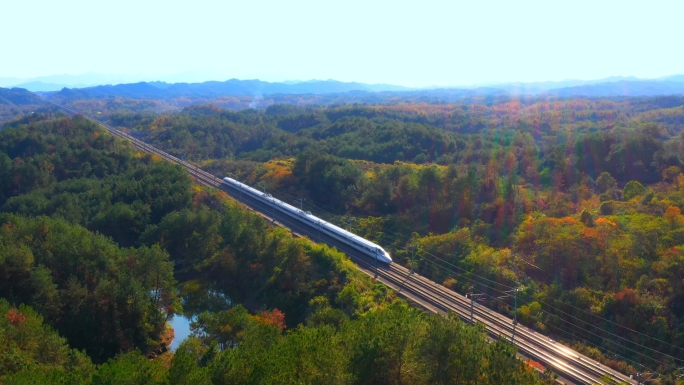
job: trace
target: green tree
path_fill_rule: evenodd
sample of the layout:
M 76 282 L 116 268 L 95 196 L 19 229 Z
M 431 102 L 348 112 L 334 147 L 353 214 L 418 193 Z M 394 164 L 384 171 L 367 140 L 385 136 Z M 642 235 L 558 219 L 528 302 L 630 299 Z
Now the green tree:
M 427 321 L 428 325 L 418 350 L 418 356 L 426 383 L 437 384 L 463 384 L 476 383 L 484 368 L 485 358 L 483 353 L 486 349 L 487 343 L 483 333 L 483 327 L 473 328 L 463 324 L 455 314 L 450 314 L 446 317 L 430 317 Z
M 153 385 L 157 384 L 161 385 L 165 383 L 165 369 L 158 361 L 150 360 L 138 352 L 129 352 L 131 353 L 122 354 L 104 364 L 99 366 L 97 372 L 93 375 L 91 385 Z
M 364 384 L 382 383 L 391 384 L 400 384 L 410 370 L 411 364 L 409 359 L 411 350 L 414 344 L 413 338 L 418 329 L 420 314 L 417 310 L 408 307 L 405 303 L 395 302 L 385 309 L 370 312 L 363 317 L 359 323 L 345 323 L 342 330 L 346 342 L 351 346 L 350 369 L 355 378 L 355 383 Z
M 46 217 L 30 219 L 5 214 L 0 216 L 0 223 L 6 223 L 0 230 L 0 250 L 17 250 L 6 254 L 0 252 L 0 274 L 10 276 L 9 280 L 0 284 L 0 295 L 14 302 L 34 304 L 41 315 L 67 339 L 73 347 L 86 350 L 96 363 L 113 356 L 120 351 L 136 348 L 146 351 L 156 346 L 165 328 L 166 319 L 181 307 L 176 292 L 172 266 L 166 253 L 158 248 L 121 249 L 104 236 L 93 234 L 82 227 Z
M 580 217 L 580 221 L 585 224 L 585 226 L 589 227 L 593 227 L 594 225 L 594 221 L 592 216 L 590 212 L 585 209 L 581 212 Z
M 22 305 L 17 308 L 11 306 L 7 300 L 0 298 L 0 366 L 0 382 L 23 384 L 40 383 L 47 383 L 48 379 L 52 383 L 84 383 L 94 371 L 94 367 L 87 356 L 82 352 L 69 348 L 65 339 L 61 337 L 51 328 L 43 323 L 43 318 L 28 306 Z
M 675 166 L 671 166 L 662 171 L 662 174 L 663 180 L 671 182 L 677 182 L 677 176 L 680 174 L 681 170 L 679 167 Z
M 607 172 L 602 172 L 596 180 L 596 185 L 600 193 L 604 193 L 608 191 L 617 187 L 616 180 Z
M 190 337 L 182 342 L 175 351 L 167 375 L 167 380 L 169 385 L 211 385 L 211 371 L 204 359 L 210 350 L 204 346 L 196 338 Z
M 629 200 L 644 193 L 646 189 L 640 182 L 636 181 L 629 181 L 625 186 L 623 190 L 624 199 Z
M 241 341 L 246 330 L 253 322 L 246 308 L 240 305 L 229 310 L 212 313 L 206 312 L 199 315 L 196 320 L 191 323 L 191 328 L 193 335 L 200 339 L 206 346 L 210 346 L 215 342 L 221 350 L 229 349 L 236 347 Z

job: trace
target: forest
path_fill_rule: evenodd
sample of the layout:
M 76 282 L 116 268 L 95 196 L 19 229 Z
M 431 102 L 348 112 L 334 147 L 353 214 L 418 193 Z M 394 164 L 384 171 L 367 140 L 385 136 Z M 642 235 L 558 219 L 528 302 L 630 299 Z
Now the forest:
M 26 114 L 29 114 L 33 112 L 46 112 L 52 109 L 38 95 L 21 88 L 13 88 L 9 89 L 0 87 L 0 123 L 5 121 L 19 118 Z
M 277 383 L 364 384 L 450 384 L 553 383 L 553 372 L 537 373 L 532 366 L 518 359 L 512 346 L 504 341 L 490 343 L 482 327 L 468 326 L 455 317 L 433 316 L 410 306 L 385 287 L 359 272 L 342 253 L 273 227 L 219 190 L 197 186 L 183 169 L 152 155 L 142 153 L 80 116 L 68 117 L 54 112 L 29 114 L 0 127 L 0 360 L 0 384 L 270 384 Z M 167 350 L 173 334 L 167 322 L 176 314 L 193 314 L 192 333 L 173 353 Z M 197 304 L 228 298 L 229 306 L 208 313 Z
M 684 218 L 681 213 L 684 206 L 684 97 L 563 99 L 525 98 L 453 104 L 404 103 L 315 106 L 273 105 L 265 109 L 234 111 L 208 105 L 185 107 L 181 112 L 143 119 L 140 112 L 119 110 L 108 114 L 108 121 L 173 154 L 195 162 L 217 175 L 231 175 L 291 203 L 303 198 L 304 208 L 345 228 L 351 223 L 355 232 L 388 248 L 396 261 L 461 293 L 473 291 L 488 294 L 490 307 L 510 316 L 514 314 L 525 324 L 623 372 L 642 370 L 675 373 L 684 363 L 684 269 Z M 503 291 L 521 288 L 517 310 L 512 301 L 496 299 Z M 413 262 L 410 257 L 413 247 L 418 251 Z

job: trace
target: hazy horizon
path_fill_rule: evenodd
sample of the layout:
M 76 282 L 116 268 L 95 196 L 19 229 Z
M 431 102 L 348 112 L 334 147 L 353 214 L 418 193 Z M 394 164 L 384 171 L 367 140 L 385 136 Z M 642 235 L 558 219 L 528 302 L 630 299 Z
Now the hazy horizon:
M 233 79 L 242 80 L 257 80 L 275 83 L 300 83 L 322 81 L 342 81 L 335 79 L 289 79 L 281 81 L 275 80 L 267 80 L 255 78 L 250 79 L 230 78 L 203 76 L 198 72 L 183 73 L 157 76 L 140 74 L 105 74 L 91 72 L 79 74 L 58 74 L 26 78 L 20 78 L 0 77 L 0 87 L 14 87 L 26 84 L 39 83 L 61 85 L 73 88 L 78 88 L 105 85 L 127 84 L 141 82 L 191 83 L 199 83 L 211 81 L 221 82 Z M 640 78 L 633 76 L 611 76 L 602 78 L 586 79 L 569 78 L 558 80 L 546 80 L 530 82 L 505 81 L 499 82 L 486 82 L 474 84 L 441 85 L 437 84 L 420 87 L 412 87 L 401 84 L 395 84 L 383 83 L 388 85 L 399 86 L 416 89 L 420 89 L 440 87 L 481 87 L 521 83 L 522 84 L 549 83 L 578 82 L 595 82 L 606 80 L 626 79 L 631 80 L 657 80 L 681 74 L 670 74 L 662 77 L 652 78 Z M 383 84 L 381 83 L 364 83 L 368 84 Z M 71 78 L 77 80 L 69 80 Z

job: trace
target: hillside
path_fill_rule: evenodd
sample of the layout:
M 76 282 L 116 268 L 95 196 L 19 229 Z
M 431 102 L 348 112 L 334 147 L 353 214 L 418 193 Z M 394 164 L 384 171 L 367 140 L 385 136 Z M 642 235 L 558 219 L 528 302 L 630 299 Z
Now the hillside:
M 45 101 L 35 94 L 22 88 L 0 88 L 0 122 L 20 117 L 24 114 L 41 109 L 45 109 L 46 105 Z
M 684 337 L 679 330 L 684 320 L 679 304 L 684 288 L 677 280 L 684 241 L 681 235 L 684 201 L 680 178 L 684 168 L 683 97 L 670 97 L 509 102 L 486 105 L 455 104 L 449 105 L 415 104 L 320 107 L 273 106 L 263 111 L 230 111 L 211 106 L 195 106 L 141 124 L 126 120 L 138 136 L 172 153 L 198 163 L 218 175 L 232 174 L 252 185 L 265 184 L 268 191 L 289 203 L 303 196 L 305 209 L 345 227 L 352 223 L 355 232 L 388 248 L 396 261 L 462 293 L 477 291 L 498 299 L 502 290 L 522 285 L 517 316 L 527 326 L 565 342 L 600 361 L 625 372 L 641 365 L 671 373 L 673 369 L 662 362 L 665 356 L 684 361 L 680 348 Z M 487 305 L 510 316 L 514 315 L 513 303 L 490 299 Z M 615 346 L 615 334 L 627 335 L 630 342 Z M 419 247 L 413 262 L 407 250 L 413 245 Z
M 0 382 L 11 384 L 178 384 L 293 383 L 401 383 L 429 384 L 438 381 L 460 384 L 542 384 L 532 368 L 516 358 L 514 349 L 505 342 L 488 343 L 484 329 L 467 326 L 455 318 L 426 314 L 397 299 L 395 294 L 358 271 L 341 252 L 291 236 L 287 231 L 269 226 L 267 222 L 216 190 L 196 186 L 181 168 L 148 154 L 142 154 L 83 118 L 36 114 L 4 125 L 0 130 L 0 341 Z M 172 333 L 165 324 L 172 315 L 184 312 L 194 317 L 191 336 L 172 354 L 165 351 Z M 224 308 L 209 312 L 202 309 L 202 303 L 222 300 Z M 542 378 L 552 382 L 551 372 Z
M 210 105 L 190 106 L 179 112 L 128 112 L 128 104 L 149 103 L 150 109 L 160 106 L 151 101 L 75 102 L 91 111 L 108 105 L 104 119 L 173 154 L 194 161 L 218 175 L 232 174 L 252 185 L 264 184 L 272 194 L 293 204 L 295 198 L 304 197 L 304 206 L 315 214 L 345 227 L 352 223 L 355 232 L 389 249 L 395 260 L 461 293 L 475 291 L 488 294 L 487 305 L 509 316 L 516 314 L 522 323 L 625 373 L 641 365 L 673 375 L 674 371 L 665 359 L 684 360 L 681 349 L 684 318 L 680 304 L 684 288 L 678 280 L 683 246 L 681 173 L 684 168 L 684 97 L 674 96 L 603 99 L 490 99 L 488 104 L 399 103 L 394 105 L 318 106 L 273 105 L 265 109 L 233 111 Z M 217 249 L 213 246 L 198 260 L 185 243 L 176 244 L 172 239 L 184 239 L 178 223 L 195 223 L 191 213 L 181 213 L 163 227 L 146 220 L 136 228 L 146 228 L 147 239 L 164 239 L 163 246 L 185 266 L 201 266 Z M 12 200 L 12 210 L 26 210 L 50 198 L 46 196 Z M 502 290 L 521 286 L 517 311 L 510 300 L 498 301 Z M 614 335 L 627 335 L 630 341 L 616 345 Z M 277 301 L 279 309 L 293 315 L 292 309 Z M 413 259 L 405 250 L 419 248 Z M 296 320 L 306 319 L 298 309 Z M 119 231 L 135 228 L 128 224 Z

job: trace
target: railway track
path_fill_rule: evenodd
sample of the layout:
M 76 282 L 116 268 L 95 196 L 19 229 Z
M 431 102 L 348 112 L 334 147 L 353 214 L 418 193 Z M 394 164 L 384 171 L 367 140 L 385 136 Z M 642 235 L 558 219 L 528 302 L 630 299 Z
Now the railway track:
M 388 265 L 374 261 L 335 239 L 324 234 L 309 225 L 282 214 L 279 219 L 271 206 L 248 196 L 222 183 L 221 179 L 201 169 L 196 165 L 178 158 L 127 134 L 69 108 L 47 101 L 72 115 L 79 114 L 91 121 L 104 127 L 114 136 L 128 140 L 138 149 L 157 155 L 168 161 L 182 165 L 199 184 L 222 189 L 251 208 L 259 211 L 261 215 L 279 225 L 287 227 L 296 235 L 324 242 L 347 254 L 357 265 L 360 270 L 430 311 L 443 314 L 453 312 L 468 323 L 471 318 L 471 301 L 465 297 L 446 288 L 395 263 Z M 515 331 L 515 345 L 524 356 L 541 362 L 551 367 L 567 382 L 578 384 L 637 383 L 628 377 L 525 327 L 517 325 Z M 513 332 L 513 320 L 475 303 L 472 308 L 473 323 L 483 323 L 490 337 L 497 339 L 503 336 L 509 339 Z M 606 382 L 603 378 L 609 378 L 612 382 Z

